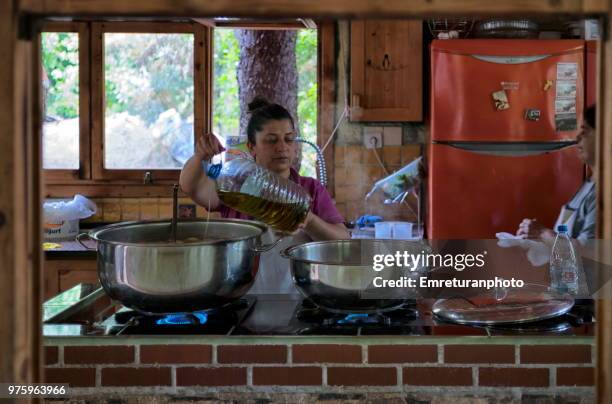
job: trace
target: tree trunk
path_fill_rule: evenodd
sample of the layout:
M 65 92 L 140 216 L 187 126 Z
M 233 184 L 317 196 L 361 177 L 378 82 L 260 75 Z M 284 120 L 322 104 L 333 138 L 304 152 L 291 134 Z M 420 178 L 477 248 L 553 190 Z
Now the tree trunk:
M 295 30 L 235 30 L 240 47 L 240 59 L 237 73 L 238 79 L 240 110 L 240 133 L 246 135 L 246 129 L 249 117 L 248 106 L 255 96 L 262 96 L 272 103 L 277 103 L 285 107 L 294 119 L 296 132 L 299 136 L 299 130 L 297 118 L 297 102 L 298 80 L 295 49 L 297 34 Z M 301 160 L 301 146 L 299 155 L 293 165 L 299 171 Z

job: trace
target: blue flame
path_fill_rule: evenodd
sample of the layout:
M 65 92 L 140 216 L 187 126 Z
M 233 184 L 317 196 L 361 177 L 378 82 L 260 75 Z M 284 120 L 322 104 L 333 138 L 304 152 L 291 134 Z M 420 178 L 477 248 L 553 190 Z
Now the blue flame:
M 160 319 L 156 320 L 156 325 L 187 325 L 191 324 L 202 325 L 206 323 L 208 319 L 208 315 L 204 312 L 197 312 L 189 314 L 170 314 Z
M 344 318 L 338 321 L 339 324 L 352 324 L 356 323 L 361 322 L 368 319 L 369 315 L 370 314 L 364 313 L 356 313 L 352 314 L 349 314 Z

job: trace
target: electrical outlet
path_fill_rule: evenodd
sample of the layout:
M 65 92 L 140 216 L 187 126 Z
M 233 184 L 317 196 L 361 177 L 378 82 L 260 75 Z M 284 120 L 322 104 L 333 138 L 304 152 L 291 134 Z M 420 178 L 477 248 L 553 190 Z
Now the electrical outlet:
M 363 139 L 365 147 L 369 149 L 377 148 L 381 148 L 383 145 L 383 127 L 366 127 L 364 130 L 364 135 Z

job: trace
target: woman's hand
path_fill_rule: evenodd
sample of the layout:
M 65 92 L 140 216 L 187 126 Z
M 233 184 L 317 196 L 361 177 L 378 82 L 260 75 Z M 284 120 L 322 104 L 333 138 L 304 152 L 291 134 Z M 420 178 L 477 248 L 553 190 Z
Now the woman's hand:
M 536 239 L 548 239 L 554 237 L 555 233 L 550 229 L 547 228 L 540 223 L 535 219 L 524 219 L 519 225 L 516 235 L 523 238 Z
M 211 133 L 207 133 L 199 137 L 196 145 L 195 154 L 200 160 L 207 161 L 211 160 L 213 156 L 221 153 L 226 150 L 222 145 L 215 135 Z
M 301 231 L 305 231 L 305 228 L 312 222 L 314 214 L 310 211 L 309 211 L 303 222 L 299 224 L 297 228 L 291 235 L 296 235 Z
M 298 227 L 297 231 L 302 230 L 314 241 L 345 239 L 350 239 L 350 235 L 343 223 L 332 224 L 325 221 L 311 211 L 309 211 L 304 221 Z

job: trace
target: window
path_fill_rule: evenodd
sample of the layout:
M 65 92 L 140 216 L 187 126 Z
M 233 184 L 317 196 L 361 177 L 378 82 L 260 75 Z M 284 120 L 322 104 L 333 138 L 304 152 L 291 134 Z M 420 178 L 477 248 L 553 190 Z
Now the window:
M 237 37 L 239 29 L 221 28 L 215 28 L 213 39 L 214 48 L 213 61 L 213 115 L 212 120 L 213 132 L 231 143 L 236 142 L 246 142 L 245 134 L 240 134 L 240 111 L 237 72 L 240 55 L 240 50 Z M 317 29 L 298 29 L 297 33 L 296 48 L 296 60 L 298 80 L 298 93 L 297 122 L 300 136 L 316 144 L 317 130 Z M 301 175 L 316 177 L 316 154 L 312 146 L 304 145 L 302 153 Z
M 43 68 L 42 70 L 45 118 L 43 124 L 43 168 L 50 169 L 79 170 L 79 40 L 78 33 L 70 32 L 47 32 L 42 35 L 42 54 Z
M 223 137 L 235 136 L 239 131 L 239 104 L 236 71 L 239 59 L 239 47 L 233 29 L 211 27 L 194 21 L 182 22 L 45 22 L 40 37 L 40 54 L 45 113 L 43 128 L 43 167 L 49 196 L 68 196 L 76 191 L 95 196 L 123 195 L 129 187 L 134 187 L 129 195 L 168 196 L 167 185 L 177 181 L 183 164 L 193 154 L 196 134 L 211 130 Z M 297 121 L 301 137 L 316 143 L 318 108 L 318 33 L 316 29 L 300 28 L 299 24 L 285 28 L 277 24 L 274 29 L 297 29 L 296 59 L 298 70 L 298 94 Z M 316 156 L 312 147 L 304 144 L 301 175 L 316 176 L 315 166 Z M 151 181 L 161 186 L 144 188 L 143 181 Z
M 180 169 L 194 152 L 194 38 L 191 34 L 104 33 L 104 80 L 105 94 L 104 117 L 104 168 L 109 169 Z
M 89 146 L 90 124 L 89 91 L 89 37 L 85 24 L 73 22 L 55 22 L 47 25 L 40 39 L 40 53 L 44 119 L 42 128 L 43 164 L 47 180 L 64 181 L 74 181 L 83 176 L 87 177 L 90 171 Z
M 207 37 L 206 28 L 196 23 L 133 23 L 92 23 L 92 147 L 93 180 L 131 180 L 144 181 L 177 180 L 183 164 L 193 154 L 195 133 L 201 133 L 208 121 L 204 107 L 208 80 L 206 73 L 206 55 L 204 51 Z

